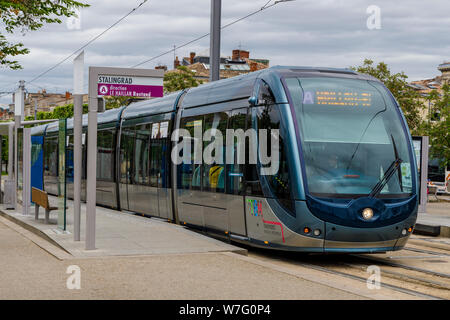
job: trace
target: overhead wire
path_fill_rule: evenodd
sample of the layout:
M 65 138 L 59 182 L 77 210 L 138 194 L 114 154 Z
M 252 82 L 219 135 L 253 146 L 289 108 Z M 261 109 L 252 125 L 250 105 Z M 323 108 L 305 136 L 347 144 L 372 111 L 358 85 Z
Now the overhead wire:
M 211 34 L 209 32 L 205 34 L 189 41 L 173 48 L 169 50 L 157 55 L 132 66 L 131 68 L 135 68 L 142 65 L 157 59 L 163 56 L 173 52 L 176 50 L 189 45 L 202 39 L 205 38 Z M 270 5 L 267 4 L 271 1 L 269 1 L 262 7 L 258 10 L 244 16 L 225 25 L 221 27 L 221 31 L 222 30 L 231 26 L 254 15 L 255 15 L 276 5 L 282 2 L 276 2 Z

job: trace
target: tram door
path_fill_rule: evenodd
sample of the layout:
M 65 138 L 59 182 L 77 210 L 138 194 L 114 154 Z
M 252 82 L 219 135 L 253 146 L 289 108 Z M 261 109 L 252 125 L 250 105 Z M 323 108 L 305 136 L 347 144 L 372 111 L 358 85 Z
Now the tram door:
M 226 131 L 230 114 L 231 126 L 238 126 L 241 120 L 245 125 L 246 110 L 240 110 L 232 112 L 220 112 L 212 114 L 200 115 L 181 119 L 181 128 L 188 130 L 194 136 L 195 129 L 202 126 L 203 132 L 203 159 L 201 164 L 193 164 L 196 138 L 192 138 L 191 151 L 191 164 L 182 163 L 178 167 L 178 213 L 180 221 L 204 227 L 209 230 L 224 231 L 246 236 L 245 223 L 244 200 L 242 193 L 243 185 L 243 177 L 242 166 L 226 164 Z M 213 142 L 219 139 L 210 129 L 215 129 L 222 134 L 222 150 Z M 212 158 L 207 159 L 208 155 Z M 218 153 L 222 153 L 221 157 Z
M 169 187 L 169 173 L 171 160 L 170 157 L 171 149 L 170 151 L 169 121 L 162 121 L 152 124 L 158 128 L 152 129 L 151 149 L 151 166 L 150 177 L 152 181 L 157 187 L 157 209 L 161 218 L 172 219 L 171 191 Z
M 120 140 L 119 161 L 119 188 L 120 206 L 122 210 L 129 210 L 128 193 L 128 186 L 131 182 L 131 172 L 132 158 L 134 151 L 134 137 L 135 133 L 133 128 L 122 128 Z
M 233 163 L 227 163 L 226 178 L 226 193 L 228 206 L 229 220 L 229 229 L 231 233 L 246 236 L 247 234 L 245 217 L 244 196 L 245 189 L 244 174 L 244 165 L 238 155 L 238 141 L 236 137 L 231 141 L 226 141 L 227 144 L 231 144 L 233 148 L 228 148 L 234 153 L 228 157 L 233 159 Z M 231 111 L 229 115 L 228 125 L 228 129 L 238 130 L 239 129 L 246 130 L 247 112 L 247 108 L 240 109 Z

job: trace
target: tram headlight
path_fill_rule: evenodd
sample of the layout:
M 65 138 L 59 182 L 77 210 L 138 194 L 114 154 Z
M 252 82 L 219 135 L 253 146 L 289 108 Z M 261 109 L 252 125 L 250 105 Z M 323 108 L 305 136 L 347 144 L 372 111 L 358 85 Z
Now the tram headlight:
M 362 217 L 366 220 L 370 220 L 373 216 L 373 210 L 370 208 L 365 208 L 362 212 Z

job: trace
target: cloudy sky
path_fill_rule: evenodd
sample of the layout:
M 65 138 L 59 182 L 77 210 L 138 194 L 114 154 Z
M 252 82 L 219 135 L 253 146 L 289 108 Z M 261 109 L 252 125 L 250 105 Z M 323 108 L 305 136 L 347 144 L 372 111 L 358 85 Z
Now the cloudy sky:
M 394 72 L 404 71 L 411 80 L 430 78 L 440 74 L 437 65 L 450 58 L 450 0 L 297 0 L 279 4 L 223 30 L 221 42 L 222 56 L 230 56 L 233 49 L 240 48 L 250 51 L 250 57 L 269 59 L 271 65 L 283 65 L 343 67 L 360 65 L 364 58 L 386 62 Z M 85 66 L 103 66 L 130 67 L 195 38 L 209 32 L 210 0 L 148 0 L 144 5 L 85 49 Z M 31 50 L 31 54 L 18 58 L 24 70 L 14 71 L 0 68 L 0 92 L 14 90 L 19 80 L 29 81 L 63 59 L 104 30 L 142 2 L 142 0 L 80 0 L 92 5 L 81 10 L 80 29 L 69 28 L 66 20 L 60 25 L 49 25 L 37 31 L 21 34 L 7 35 L 10 41 L 20 41 Z M 35 82 L 26 85 L 29 92 L 36 92 L 41 87 L 50 92 L 72 91 L 72 58 Z M 222 0 L 222 26 L 261 8 L 269 0 Z M 175 51 L 177 56 L 188 56 L 191 51 L 201 54 L 209 54 L 209 37 Z M 369 29 L 366 21 L 373 22 L 367 8 L 376 5 L 380 10 L 380 29 Z M 145 68 L 153 68 L 160 63 L 173 67 L 173 52 L 141 66 Z M 0 104 L 10 103 L 11 95 L 0 97 Z

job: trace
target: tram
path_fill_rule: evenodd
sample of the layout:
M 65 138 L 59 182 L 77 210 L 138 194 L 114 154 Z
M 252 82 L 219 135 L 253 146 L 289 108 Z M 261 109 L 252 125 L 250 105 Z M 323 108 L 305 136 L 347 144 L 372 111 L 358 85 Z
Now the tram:
M 164 219 L 234 241 L 271 249 L 323 253 L 384 252 L 403 248 L 412 232 L 417 219 L 418 201 L 417 171 L 410 134 L 405 119 L 397 102 L 385 86 L 376 78 L 347 69 L 278 66 L 244 75 L 206 84 L 159 98 L 132 103 L 127 107 L 107 111 L 98 115 L 97 191 L 96 197 L 98 205 Z M 58 123 L 33 127 L 32 136 L 43 136 L 43 173 L 44 189 L 50 194 L 57 195 L 58 151 Z M 272 174 L 261 174 L 268 164 L 262 160 L 260 147 L 265 146 L 269 151 L 273 135 L 257 136 L 255 141 L 245 135 L 245 160 L 253 147 L 257 149 L 257 161 L 229 161 L 237 158 L 235 135 L 230 142 L 225 132 L 231 130 L 276 130 L 278 147 L 270 156 L 277 159 L 277 170 Z M 191 139 L 192 148 L 182 149 L 182 162 L 174 162 L 172 151 L 180 139 L 175 132 L 203 133 L 212 128 L 225 134 L 212 138 L 223 142 L 222 158 L 228 161 L 203 162 L 190 160 L 209 147 L 206 142 Z M 87 117 L 83 117 L 83 148 L 82 199 L 85 199 L 86 169 Z M 67 121 L 67 159 L 73 152 L 73 119 Z M 67 163 L 68 197 L 73 196 L 73 167 Z

